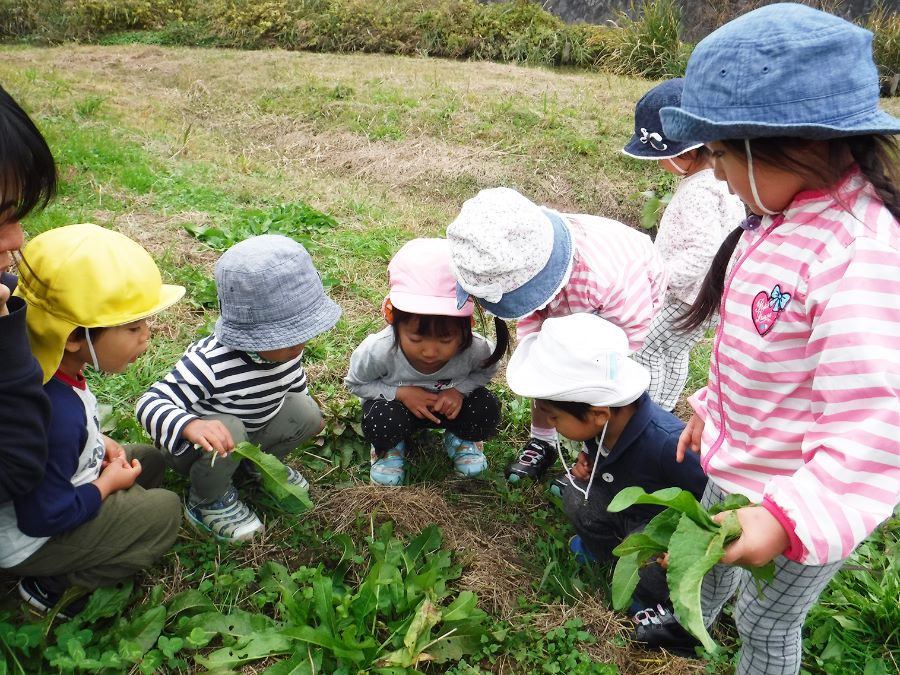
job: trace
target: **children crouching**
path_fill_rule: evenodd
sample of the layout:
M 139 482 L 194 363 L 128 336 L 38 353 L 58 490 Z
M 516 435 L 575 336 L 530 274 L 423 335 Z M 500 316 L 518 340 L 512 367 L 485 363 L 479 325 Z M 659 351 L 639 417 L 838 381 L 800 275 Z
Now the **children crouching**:
M 446 239 L 416 239 L 405 244 L 394 256 L 388 268 L 390 290 L 382 309 L 388 327 L 366 338 L 352 354 L 345 385 L 362 400 L 364 436 L 371 444 L 371 482 L 384 485 L 399 485 L 404 481 L 406 441 L 414 431 L 425 428 L 444 428 L 444 447 L 458 474 L 474 477 L 488 468 L 481 442 L 495 433 L 501 411 L 498 399 L 484 387 L 492 378 L 509 343 L 505 323 L 495 321 L 498 339 L 496 349 L 486 338 L 472 331 L 473 302 L 457 308 L 456 282 L 449 268 L 449 248 Z
M 265 528 L 257 515 L 240 500 L 232 479 L 241 462 L 230 453 L 237 444 L 248 441 L 280 459 L 322 430 L 323 423 L 320 410 L 309 394 L 302 359 L 305 342 L 335 326 L 342 311 L 326 294 L 309 254 L 301 244 L 281 235 L 263 235 L 240 242 L 224 253 L 214 269 L 221 314 L 213 334 L 191 345 L 169 374 L 151 387 L 137 403 L 137 418 L 156 443 L 169 451 L 175 468 L 191 480 L 184 511 L 191 524 L 224 540 L 248 540 Z M 289 482 L 303 489 L 309 485 L 295 468 L 287 466 Z M 250 478 L 258 478 L 251 469 Z

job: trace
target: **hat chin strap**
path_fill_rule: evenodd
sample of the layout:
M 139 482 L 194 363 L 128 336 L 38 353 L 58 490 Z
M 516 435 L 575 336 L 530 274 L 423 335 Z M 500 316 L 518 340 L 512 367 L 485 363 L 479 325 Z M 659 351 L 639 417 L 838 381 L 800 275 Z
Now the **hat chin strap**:
M 561 461 L 562 465 L 566 472 L 566 476 L 572 487 L 584 496 L 584 501 L 587 502 L 589 493 L 595 478 L 595 472 L 598 464 L 597 457 L 593 463 L 588 483 L 586 489 L 582 489 L 575 484 L 571 471 L 571 467 L 566 462 L 563 456 L 560 443 L 559 442 L 558 435 L 555 443 L 558 455 Z M 598 453 L 599 455 L 603 447 L 603 443 L 607 429 L 608 421 L 603 426 L 598 443 Z
M 669 163 L 679 174 L 683 176 L 687 175 L 688 171 L 675 162 L 674 158 L 668 158 Z
M 100 372 L 100 367 L 98 359 L 93 345 L 90 336 L 90 329 L 85 327 L 85 333 L 86 341 L 92 361 L 93 368 Z
M 754 175 L 752 151 L 750 145 L 750 140 L 745 138 L 744 142 L 747 159 L 749 181 L 752 194 L 756 206 L 764 213 L 770 215 L 775 215 L 779 212 L 768 209 L 762 202 L 758 193 Z

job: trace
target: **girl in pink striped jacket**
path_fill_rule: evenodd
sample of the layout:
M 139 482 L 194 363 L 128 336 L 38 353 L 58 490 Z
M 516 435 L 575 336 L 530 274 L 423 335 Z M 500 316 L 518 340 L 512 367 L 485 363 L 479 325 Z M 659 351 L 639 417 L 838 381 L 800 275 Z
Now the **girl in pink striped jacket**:
M 738 589 L 735 619 L 743 645 L 737 673 L 794 674 L 800 670 L 801 627 L 809 608 L 852 550 L 892 513 L 900 498 L 900 185 L 894 134 L 900 133 L 900 121 L 878 108 L 878 76 L 871 54 L 871 33 L 834 16 L 802 5 L 778 4 L 757 9 L 720 28 L 698 44 L 689 61 L 680 108 L 662 108 L 663 132 L 671 138 L 704 141 L 713 153 L 715 171 L 756 215 L 727 237 L 686 320 L 688 326 L 700 324 L 718 307 L 722 318 L 714 341 L 708 385 L 691 399 L 695 412 L 679 442 L 679 458 L 689 449 L 699 453 L 710 482 L 703 500 L 708 507 L 728 493 L 741 493 L 757 504 L 737 511 L 744 531 L 704 581 L 702 599 L 708 625 Z M 761 565 L 775 560 L 775 579 L 758 593 L 739 565 Z M 637 628 L 648 642 L 664 645 L 667 617 Z

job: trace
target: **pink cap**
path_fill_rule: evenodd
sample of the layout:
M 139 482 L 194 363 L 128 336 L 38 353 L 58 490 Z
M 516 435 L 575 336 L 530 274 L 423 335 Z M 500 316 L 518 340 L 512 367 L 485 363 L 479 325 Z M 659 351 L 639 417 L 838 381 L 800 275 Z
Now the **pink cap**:
M 459 316 L 472 316 L 474 305 L 470 300 L 461 309 L 457 309 L 456 290 L 456 279 L 450 270 L 450 251 L 448 240 L 435 238 L 418 238 L 410 241 L 403 245 L 392 258 L 388 266 L 389 282 L 389 298 L 393 307 L 409 313 L 432 315 Z

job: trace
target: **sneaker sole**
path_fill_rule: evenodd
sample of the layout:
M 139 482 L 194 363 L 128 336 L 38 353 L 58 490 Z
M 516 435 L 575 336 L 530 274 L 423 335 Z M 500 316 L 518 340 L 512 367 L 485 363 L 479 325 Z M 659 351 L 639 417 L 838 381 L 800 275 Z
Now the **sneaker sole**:
M 378 480 L 370 474 L 370 485 L 377 485 L 385 487 L 397 487 L 402 486 L 403 480 L 403 476 L 398 476 L 396 480 L 392 479 L 385 481 Z
M 211 535 L 218 540 L 223 542 L 240 541 L 251 541 L 256 535 L 264 533 L 264 527 L 243 535 L 230 537 L 217 534 L 192 514 L 186 505 L 183 510 L 185 517 L 194 530 L 204 534 Z

